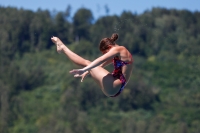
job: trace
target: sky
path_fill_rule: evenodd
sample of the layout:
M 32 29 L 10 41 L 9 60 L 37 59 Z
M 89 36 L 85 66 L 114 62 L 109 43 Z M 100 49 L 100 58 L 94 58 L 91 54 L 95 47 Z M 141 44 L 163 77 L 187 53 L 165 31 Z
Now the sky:
M 0 6 L 6 7 L 10 6 L 11 7 L 15 7 L 19 9 L 22 8 L 26 10 L 28 10 L 37 11 L 39 8 L 43 10 L 55 11 L 60 12 L 58 11 L 64 12 L 69 4 L 71 7 L 71 16 L 73 16 L 76 11 L 81 8 L 86 8 L 91 10 L 95 19 L 97 19 L 102 16 L 109 15 L 119 15 L 124 11 L 129 11 L 133 13 L 142 14 L 145 10 L 150 10 L 154 7 L 160 7 L 170 9 L 176 9 L 180 10 L 185 9 L 193 12 L 198 11 L 199 13 L 200 9 L 200 0 L 136 0 L 86 0 L 0 0 Z M 108 14 L 107 14 L 105 9 L 106 5 L 109 10 Z

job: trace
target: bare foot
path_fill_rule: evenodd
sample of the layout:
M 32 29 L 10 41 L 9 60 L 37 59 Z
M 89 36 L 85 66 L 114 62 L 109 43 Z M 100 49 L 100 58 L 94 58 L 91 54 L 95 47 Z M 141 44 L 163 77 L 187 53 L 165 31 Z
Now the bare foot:
M 55 44 L 56 44 L 57 48 L 57 52 L 60 53 L 61 53 L 63 49 L 63 45 L 64 45 L 61 40 L 57 37 L 53 37 L 55 36 L 51 37 L 52 42 Z

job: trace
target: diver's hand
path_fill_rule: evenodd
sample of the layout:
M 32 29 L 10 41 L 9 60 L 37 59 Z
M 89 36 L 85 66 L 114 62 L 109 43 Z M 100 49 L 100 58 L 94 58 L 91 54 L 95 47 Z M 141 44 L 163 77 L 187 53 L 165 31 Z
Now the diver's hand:
M 83 82 L 83 79 L 90 73 L 88 71 L 84 72 L 81 76 L 81 82 Z
M 69 72 L 70 73 L 74 75 L 74 77 L 81 77 L 81 76 L 85 71 L 82 69 L 74 69 Z

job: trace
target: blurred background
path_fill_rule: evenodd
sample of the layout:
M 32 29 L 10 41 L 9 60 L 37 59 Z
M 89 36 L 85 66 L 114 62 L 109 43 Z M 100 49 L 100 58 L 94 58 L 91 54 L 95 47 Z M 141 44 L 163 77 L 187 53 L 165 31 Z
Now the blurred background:
M 200 1 L 194 0 L 161 1 L 157 0 L 147 1 L 143 0 L 139 1 L 125 1 L 85 0 L 84 2 L 76 0 L 70 1 L 56 0 L 58 1 L 50 1 L 1 0 L 0 3 L 0 133 L 200 133 L 200 44 Z M 50 39 L 52 35 L 57 36 L 74 52 L 89 60 L 93 60 L 102 54 L 98 50 L 99 41 L 104 37 L 110 37 L 113 33 L 119 33 L 119 38 L 117 43 L 128 48 L 134 57 L 134 69 L 130 80 L 121 95 L 115 98 L 106 97 L 90 76 L 86 77 L 83 82 L 69 74 L 69 70 L 77 67 L 68 60 L 64 54 L 58 54 L 54 45 Z M 112 65 L 106 68 L 112 72 Z

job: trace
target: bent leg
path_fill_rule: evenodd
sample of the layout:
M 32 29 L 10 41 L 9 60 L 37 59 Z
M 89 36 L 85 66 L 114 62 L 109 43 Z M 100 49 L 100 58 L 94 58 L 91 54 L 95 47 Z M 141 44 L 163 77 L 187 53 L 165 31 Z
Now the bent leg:
M 119 79 L 115 79 L 112 75 L 111 73 L 110 73 L 105 69 L 99 66 L 97 67 L 96 67 L 90 70 L 90 73 L 93 78 L 98 84 L 101 88 L 105 95 L 110 96 L 115 95 L 120 89 L 121 85 L 121 81 Z

